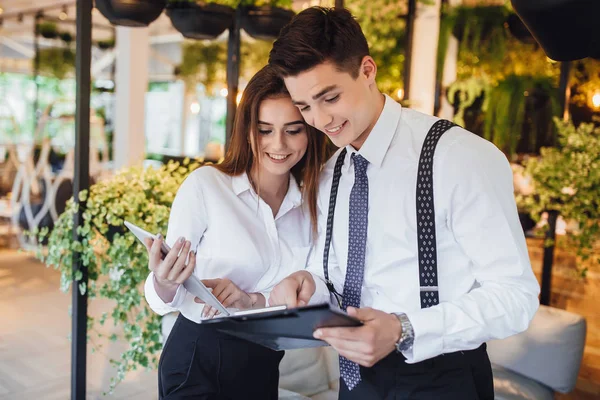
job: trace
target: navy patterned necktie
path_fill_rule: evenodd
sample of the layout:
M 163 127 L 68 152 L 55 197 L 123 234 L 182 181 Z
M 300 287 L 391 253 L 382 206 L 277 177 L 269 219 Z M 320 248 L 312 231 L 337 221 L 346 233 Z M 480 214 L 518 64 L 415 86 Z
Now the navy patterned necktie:
M 363 281 L 368 219 L 368 180 L 366 172 L 369 162 L 359 154 L 353 153 L 352 158 L 354 163 L 355 179 L 350 195 L 349 206 L 349 231 L 347 268 L 344 285 L 342 306 L 344 310 L 349 306 L 360 308 L 361 289 Z M 340 373 L 350 391 L 361 381 L 359 365 L 340 355 Z

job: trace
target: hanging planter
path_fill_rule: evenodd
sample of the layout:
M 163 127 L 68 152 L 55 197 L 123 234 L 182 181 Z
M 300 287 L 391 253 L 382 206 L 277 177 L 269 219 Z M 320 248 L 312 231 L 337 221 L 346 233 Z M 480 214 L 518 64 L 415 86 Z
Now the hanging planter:
M 226 29 L 230 27 L 233 17 L 234 9 L 225 5 L 213 3 L 202 5 L 195 2 L 183 1 L 169 2 L 166 8 L 166 14 L 171 20 L 173 26 L 187 38 L 199 40 L 207 40 L 214 39 L 223 33 Z
M 503 26 L 509 14 L 508 8 L 501 6 L 460 6 L 453 9 L 453 14 L 454 24 L 452 33 L 458 39 L 466 43 L 466 47 L 470 49 L 477 49 L 481 43 L 489 41 L 491 37 L 503 33 Z
M 251 6 L 245 7 L 245 11 L 243 15 L 242 24 L 242 28 L 251 36 L 257 39 L 270 40 L 274 40 L 279 34 L 281 30 L 293 17 L 295 13 L 291 10 L 283 8 L 268 5 L 266 6 Z
M 600 14 L 600 0 L 581 0 L 577 1 L 567 0 L 540 1 L 522 0 L 511 0 L 512 5 L 515 11 L 550 58 L 557 61 L 567 61 L 580 59 L 588 57 L 600 57 L 600 47 L 598 25 L 597 19 Z
M 536 42 L 532 35 L 527 28 L 523 22 L 516 14 L 513 13 L 508 16 L 506 23 L 510 32 L 515 38 L 524 43 L 532 44 Z
M 51 22 L 44 22 L 37 25 L 37 32 L 43 37 L 49 39 L 54 39 L 58 37 L 59 35 L 58 29 L 56 24 Z
M 115 47 L 115 38 L 110 38 L 110 39 L 98 41 L 97 44 L 98 47 L 102 50 L 106 50 L 111 49 Z
M 71 48 L 67 47 L 66 48 L 52 47 L 52 48 L 39 49 L 39 71 L 56 78 L 60 80 L 64 79 L 68 75 L 74 72 L 75 64 L 75 53 Z
M 71 33 L 69 32 L 60 32 L 59 35 L 60 39 L 66 44 L 68 45 L 72 43 L 73 39 L 73 37 Z
M 115 25 L 133 27 L 143 27 L 147 26 L 158 18 L 166 6 L 167 0 L 95 0 L 96 8 L 108 19 L 111 24 Z

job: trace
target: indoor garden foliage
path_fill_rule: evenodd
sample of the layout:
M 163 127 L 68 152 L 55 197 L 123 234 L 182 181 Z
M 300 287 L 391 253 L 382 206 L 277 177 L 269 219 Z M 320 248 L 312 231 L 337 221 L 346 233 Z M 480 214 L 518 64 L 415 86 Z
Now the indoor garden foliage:
M 534 188 L 533 194 L 525 197 L 519 196 L 516 200 L 535 217 L 539 218 L 544 211 L 555 210 L 566 220 L 576 222 L 577 229 L 565 236 L 565 240 L 557 244 L 576 250 L 582 264 L 581 272 L 584 276 L 588 267 L 600 266 L 600 128 L 591 123 L 583 123 L 576 127 L 571 123 L 555 118 L 558 135 L 558 147 L 542 148 L 540 157 L 530 159 L 526 164 L 525 174 L 532 177 Z
M 405 53 L 405 28 L 406 24 L 403 16 L 407 14 L 406 4 L 400 3 L 396 0 L 348 0 L 345 5 L 356 17 L 367 39 L 370 49 L 370 54 L 378 65 L 377 80 L 379 90 L 395 98 L 398 89 L 403 87 L 403 80 Z M 427 0 L 418 0 L 426 4 Z
M 186 160 L 181 163 L 172 162 L 157 169 L 136 167 L 122 170 L 108 180 L 92 185 L 88 193 L 82 191 L 81 198 L 87 204 L 83 216 L 83 224 L 79 229 L 82 241 L 72 239 L 73 217 L 78 207 L 71 198 L 64 213 L 60 216 L 51 232 L 44 229 L 37 233 L 41 243 L 47 241 L 47 252 L 38 251 L 38 257 L 48 266 L 59 270 L 61 274 L 61 291 L 68 292 L 73 280 L 73 252 L 80 252 L 83 265 L 87 268 L 89 278 L 88 285 L 79 284 L 77 290 L 87 293 L 91 301 L 95 298 L 110 299 L 114 304 L 110 315 L 106 313 L 99 318 L 88 317 L 88 333 L 92 347 L 96 351 L 93 339 L 102 336 L 97 327 L 111 320 L 115 326 L 120 326 L 120 337 L 129 344 L 118 360 L 111 360 L 117 370 L 116 377 L 112 379 L 110 389 L 123 380 L 127 372 L 141 367 L 155 368 L 162 348 L 161 327 L 161 318 L 151 310 L 144 299 L 143 284 L 148 274 L 147 253 L 144 245 L 124 228 L 123 221 L 127 220 L 151 232 L 166 233 L 171 204 L 181 183 L 200 163 Z M 109 338 L 114 341 L 119 337 L 114 334 Z M 74 278 L 81 279 L 80 273 Z
M 532 38 L 518 29 L 520 21 L 508 6 L 482 6 L 472 7 L 462 6 L 444 9 L 440 32 L 440 41 L 438 57 L 438 74 L 443 70 L 446 51 L 451 35 L 459 40 L 457 67 L 457 80 L 447 91 L 448 100 L 455 106 L 456 114 L 455 122 L 493 142 L 510 157 L 518 153 L 538 153 L 540 147 L 553 145 L 556 141 L 552 118 L 560 113 L 558 98 L 558 81 L 560 64 L 550 60 Z

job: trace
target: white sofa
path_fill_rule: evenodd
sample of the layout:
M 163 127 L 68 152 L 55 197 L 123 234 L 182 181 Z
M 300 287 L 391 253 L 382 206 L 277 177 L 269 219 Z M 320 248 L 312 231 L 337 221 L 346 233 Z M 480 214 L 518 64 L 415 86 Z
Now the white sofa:
M 332 347 L 319 347 L 304 349 L 287 351 L 280 365 L 280 385 L 279 400 L 304 400 L 308 399 L 317 400 L 337 400 L 339 386 L 339 365 L 337 352 Z
M 568 393 L 575 387 L 583 355 L 586 335 L 586 321 L 582 316 L 560 309 L 544 306 L 540 306 L 528 330 L 522 333 L 502 340 L 488 342 L 488 353 L 493 364 L 495 395 L 496 400 L 553 400 L 555 392 Z

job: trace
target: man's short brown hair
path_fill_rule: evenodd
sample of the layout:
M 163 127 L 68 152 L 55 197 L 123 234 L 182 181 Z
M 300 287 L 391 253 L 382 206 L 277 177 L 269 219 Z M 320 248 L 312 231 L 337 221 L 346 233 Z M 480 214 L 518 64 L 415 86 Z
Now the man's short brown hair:
M 365 37 L 359 24 L 348 10 L 319 7 L 311 7 L 301 12 L 294 17 L 291 22 L 282 29 L 270 53 L 269 62 L 278 72 L 283 77 L 297 75 L 325 62 L 331 62 L 340 70 L 351 74 L 355 79 L 358 75 L 360 65 L 364 57 L 369 55 L 369 48 Z

